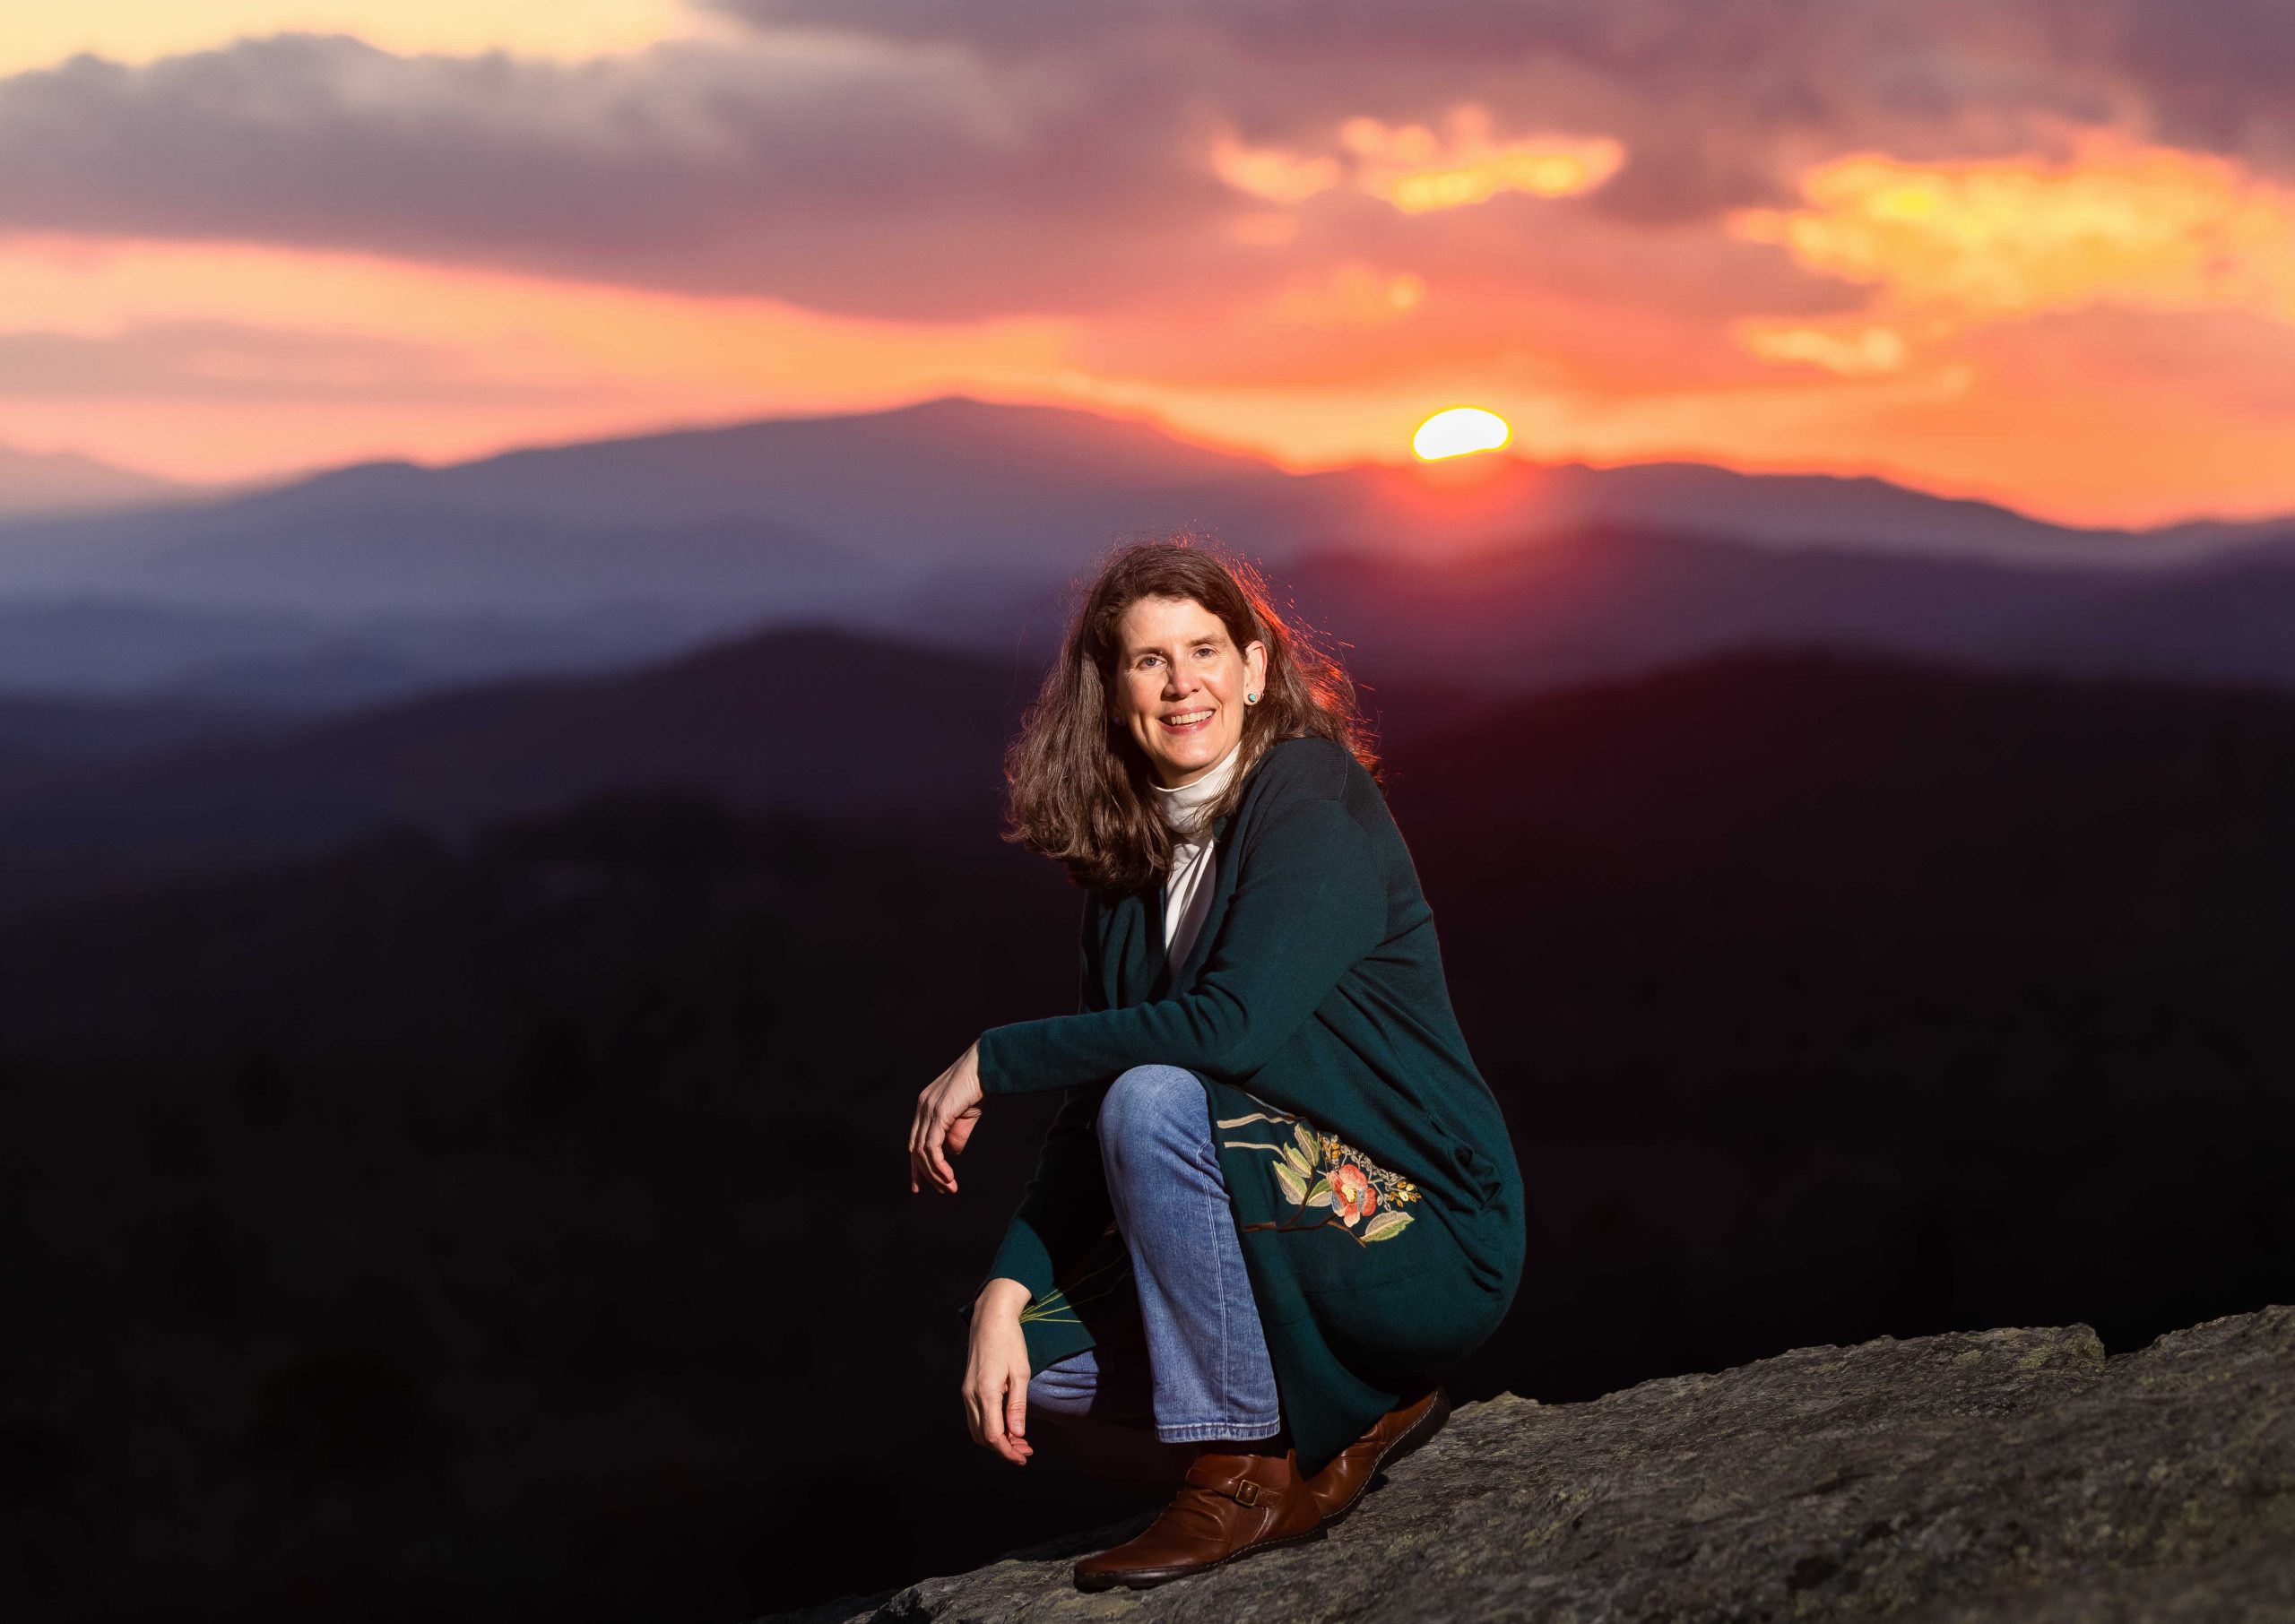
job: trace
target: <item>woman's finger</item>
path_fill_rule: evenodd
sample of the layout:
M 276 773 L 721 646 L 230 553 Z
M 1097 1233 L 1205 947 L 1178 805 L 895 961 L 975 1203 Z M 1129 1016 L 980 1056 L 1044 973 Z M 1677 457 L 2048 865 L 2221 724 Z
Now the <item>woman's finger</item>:
M 925 1181 L 953 1190 L 953 1179 L 935 1170 L 931 1150 L 935 1116 L 929 1101 L 932 1091 L 929 1089 L 920 1098 L 916 1116 L 913 1123 L 909 1147 L 911 1162 L 913 1193 Z
M 1010 1459 L 1010 1449 L 1004 1434 L 1000 1393 L 995 1391 L 991 1380 L 983 1374 L 981 1390 L 977 1396 L 980 1406 L 983 1441 L 1001 1456 Z
M 1028 1377 L 1024 1366 L 1007 1372 L 1007 1395 L 1004 1409 L 1004 1427 L 1009 1439 L 1014 1459 L 1023 1463 L 1034 1450 L 1025 1438 L 1025 1430 Z
M 955 1193 L 957 1186 L 954 1173 L 942 1151 L 942 1141 L 945 1136 L 946 1125 L 936 1114 L 927 1130 L 926 1147 L 928 1161 L 936 1181 L 949 1193 Z

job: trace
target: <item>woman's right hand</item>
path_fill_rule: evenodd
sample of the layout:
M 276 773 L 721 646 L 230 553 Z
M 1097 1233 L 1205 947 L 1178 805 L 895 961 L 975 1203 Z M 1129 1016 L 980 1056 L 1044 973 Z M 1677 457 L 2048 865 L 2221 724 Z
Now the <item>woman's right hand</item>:
M 1016 1464 L 1025 1464 L 1034 1451 L 1025 1434 L 1027 1386 L 1032 1374 L 1019 1315 L 1031 1298 L 1027 1287 L 1017 1281 L 1000 1277 L 984 1284 L 971 1316 L 968 1361 L 962 1392 L 973 1439 Z

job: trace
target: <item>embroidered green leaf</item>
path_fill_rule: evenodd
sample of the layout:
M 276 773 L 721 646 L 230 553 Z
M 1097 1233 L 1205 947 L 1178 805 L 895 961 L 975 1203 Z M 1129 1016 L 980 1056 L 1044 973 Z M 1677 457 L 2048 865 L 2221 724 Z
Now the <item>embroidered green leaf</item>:
M 1393 1237 L 1415 1221 L 1413 1215 L 1399 1211 L 1389 1210 L 1375 1214 L 1364 1227 L 1362 1239 L 1365 1244 L 1380 1241 Z
M 1295 1172 L 1301 1176 L 1303 1188 L 1303 1179 L 1313 1171 L 1313 1162 L 1309 1157 L 1303 1155 L 1295 1145 L 1284 1146 L 1283 1156 L 1284 1162 Z
M 1303 1174 L 1286 1161 L 1279 1161 L 1273 1164 L 1276 1179 L 1286 1198 L 1295 1206 L 1304 1200 L 1305 1188 Z
M 1306 1192 L 1303 1205 L 1315 1207 L 1329 1207 L 1333 1204 L 1334 1195 L 1329 1178 L 1326 1175 L 1319 1179 Z
M 1295 1132 L 1295 1142 L 1303 1158 L 1303 1170 L 1312 1170 L 1320 1159 L 1320 1145 L 1316 1134 L 1304 1121 L 1297 1123 Z

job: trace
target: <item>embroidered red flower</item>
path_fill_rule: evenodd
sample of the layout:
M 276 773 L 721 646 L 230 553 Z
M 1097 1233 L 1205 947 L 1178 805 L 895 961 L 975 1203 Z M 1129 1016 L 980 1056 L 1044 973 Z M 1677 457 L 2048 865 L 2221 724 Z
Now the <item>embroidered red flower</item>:
M 1352 1162 L 1345 1162 L 1330 1173 L 1333 1212 L 1351 1228 L 1376 1209 L 1378 1192 L 1363 1170 Z

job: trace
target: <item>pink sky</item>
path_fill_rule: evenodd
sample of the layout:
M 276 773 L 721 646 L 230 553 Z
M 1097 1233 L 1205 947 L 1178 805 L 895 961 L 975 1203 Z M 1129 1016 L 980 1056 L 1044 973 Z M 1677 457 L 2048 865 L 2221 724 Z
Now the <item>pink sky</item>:
M 1117 410 L 1299 469 L 1407 457 L 1411 430 L 1434 410 L 1473 403 L 1506 417 L 1520 455 L 1609 463 L 1687 457 L 1751 470 L 1868 472 L 2080 523 L 2295 512 L 2295 140 L 2282 89 L 2295 67 L 2295 12 L 2265 0 L 2219 0 L 2197 30 L 2161 0 L 1871 0 L 1854 8 L 1759 0 L 1652 4 L 1202 0 L 1116 9 L 1009 0 L 567 0 L 548 4 L 348 0 L 96 1 L 11 37 L 0 79 L 0 440 L 196 479 L 244 479 L 383 455 L 437 460 L 645 428 L 884 406 L 948 392 Z

